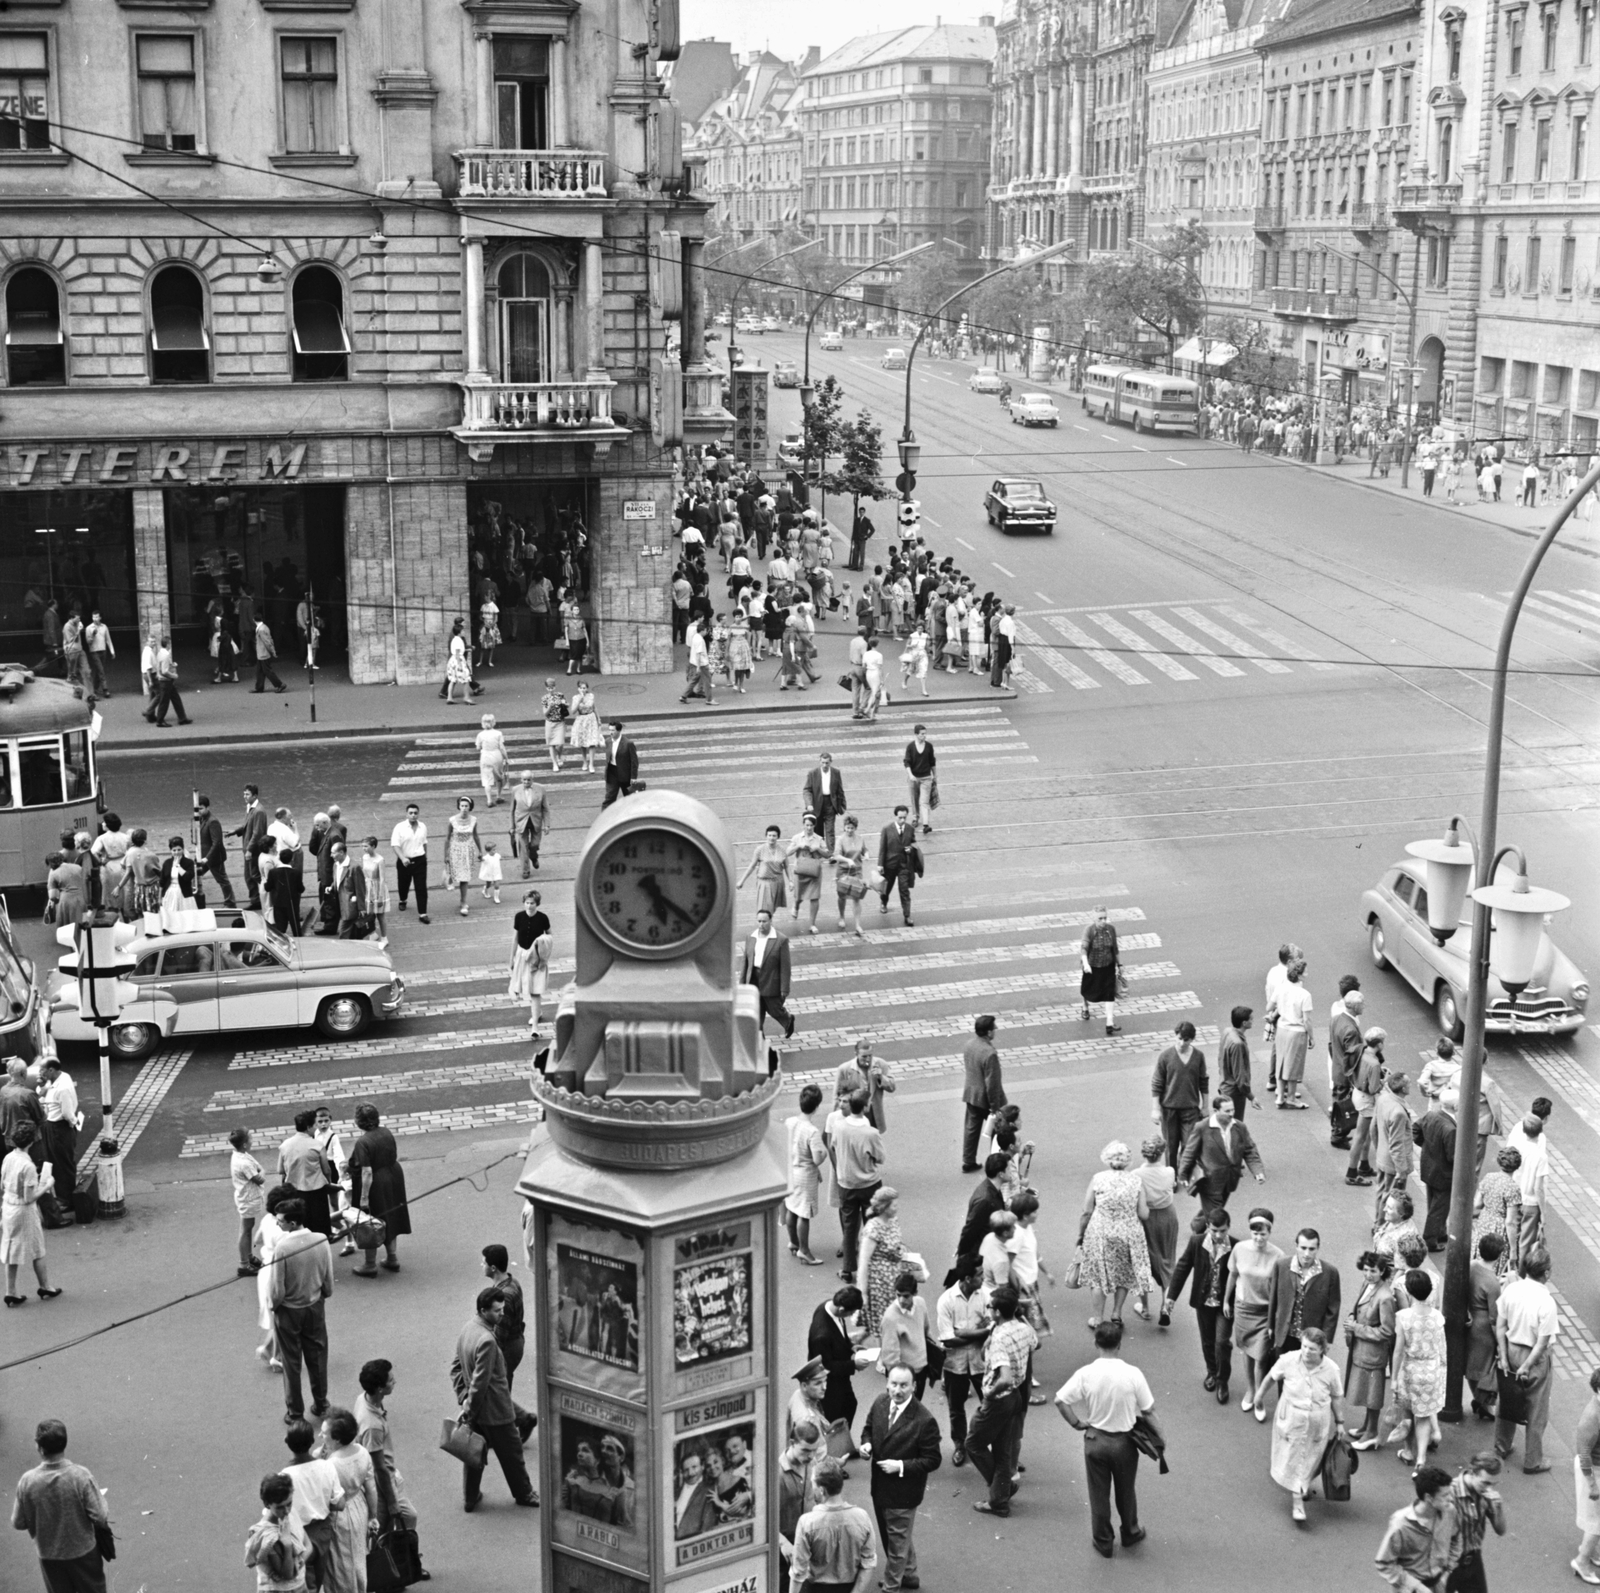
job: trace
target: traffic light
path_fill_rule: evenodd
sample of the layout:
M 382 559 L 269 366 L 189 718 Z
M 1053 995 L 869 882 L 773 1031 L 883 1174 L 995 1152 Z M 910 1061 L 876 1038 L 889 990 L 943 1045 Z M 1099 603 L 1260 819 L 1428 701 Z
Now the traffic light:
M 913 530 L 920 525 L 920 502 L 916 500 L 901 500 L 898 504 L 898 509 L 897 513 L 898 523 L 903 530 Z

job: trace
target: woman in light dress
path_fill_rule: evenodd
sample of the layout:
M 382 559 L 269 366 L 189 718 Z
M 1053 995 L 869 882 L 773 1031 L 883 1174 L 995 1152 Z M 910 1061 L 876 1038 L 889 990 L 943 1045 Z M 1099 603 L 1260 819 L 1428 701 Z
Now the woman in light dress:
M 753 665 L 751 638 L 751 628 L 746 614 L 741 610 L 736 610 L 730 622 L 727 651 L 727 672 L 732 689 L 741 694 L 746 693 L 746 684 L 752 673 Z
M 254 1253 L 261 1266 L 256 1274 L 258 1322 L 264 1336 L 255 1353 L 271 1372 L 281 1372 L 283 1363 L 278 1356 L 273 1309 L 269 1293 L 277 1247 L 284 1234 L 275 1212 L 285 1200 L 298 1197 L 298 1190 L 288 1184 L 280 1184 L 267 1191 L 265 1198 L 265 1212 L 256 1223 Z
M 322 1593 L 367 1593 L 367 1552 L 379 1524 L 379 1501 L 372 1456 L 357 1440 L 358 1424 L 351 1411 L 333 1407 L 322 1420 L 320 1454 L 333 1465 L 345 1498 L 342 1507 L 332 1513 L 331 1551 L 322 1567 Z
M 1392 1387 L 1392 1396 L 1399 1419 L 1389 1438 L 1402 1440 L 1396 1457 L 1408 1464 L 1423 1462 L 1429 1449 L 1436 1448 L 1442 1439 L 1437 1414 L 1443 1408 L 1445 1393 L 1446 1345 L 1443 1315 L 1434 1302 L 1433 1280 L 1427 1273 L 1414 1269 L 1406 1273 L 1405 1289 L 1413 1304 L 1396 1315 Z
M 1245 1360 L 1246 1390 L 1240 1409 L 1250 1410 L 1255 1402 L 1263 1363 L 1272 1353 L 1272 1332 L 1268 1314 L 1271 1278 L 1277 1262 L 1284 1259 L 1284 1252 L 1270 1241 L 1275 1218 L 1269 1208 L 1254 1207 L 1247 1218 L 1251 1239 L 1232 1248 L 1228 1283 L 1223 1305 L 1224 1318 L 1233 1321 L 1232 1344 Z M 1265 1420 L 1264 1413 L 1257 1411 L 1257 1420 Z
M 821 896 L 821 879 L 824 862 L 828 856 L 826 840 L 817 832 L 814 814 L 808 813 L 802 816 L 802 829 L 787 843 L 786 857 L 793 907 L 793 921 L 799 925 L 805 904 L 810 902 L 810 916 L 806 927 L 808 933 L 815 934 Z
M 1582 1535 L 1577 1555 L 1570 1564 L 1579 1580 L 1589 1584 L 1600 1584 L 1600 1469 L 1600 1392 L 1600 1367 L 1589 1378 L 1591 1394 L 1578 1421 L 1574 1441 L 1574 1471 L 1576 1502 L 1576 1525 Z
M 488 808 L 497 805 L 504 787 L 508 756 L 504 734 L 497 728 L 494 714 L 484 714 L 481 719 L 481 728 L 474 741 L 479 760 L 479 779 L 485 793 Z
M 863 1315 L 868 1333 L 878 1333 L 883 1309 L 895 1299 L 897 1278 L 907 1270 L 898 1209 L 898 1191 L 883 1184 L 873 1195 L 868 1205 L 859 1247 L 856 1285 L 864 1298 Z
M 499 623 L 499 607 L 492 596 L 486 595 L 480 607 L 478 643 L 480 659 L 484 667 L 495 668 L 494 654 L 502 639 Z
M 377 836 L 369 835 L 365 840 L 360 863 L 366 895 L 366 912 L 372 923 L 378 948 L 387 948 L 386 917 L 388 906 L 388 889 L 384 865 Z
M 596 709 L 595 695 L 587 682 L 580 679 L 571 703 L 570 745 L 584 754 L 583 772 L 593 774 L 595 753 L 603 746 L 602 732 Z
M 1130 1154 L 1126 1144 L 1113 1140 L 1100 1153 L 1105 1170 L 1092 1175 L 1077 1238 L 1082 1251 L 1082 1286 L 1102 1301 L 1089 1325 L 1096 1326 L 1105 1317 L 1120 1323 L 1123 1304 L 1129 1291 L 1142 1296 L 1153 1287 L 1143 1225 L 1149 1210 L 1139 1175 L 1129 1169 Z
M 1148 1210 L 1144 1228 L 1152 1278 L 1160 1293 L 1159 1297 L 1164 1303 L 1166 1286 L 1175 1266 L 1179 1228 L 1174 1199 L 1176 1172 L 1165 1160 L 1165 1139 L 1160 1135 L 1152 1135 L 1141 1144 L 1142 1165 L 1137 1169 Z M 1145 1321 L 1151 1320 L 1147 1300 L 1142 1295 L 1134 1310 Z M 1167 1325 L 1163 1303 L 1163 1325 Z
M 4 1303 L 9 1308 L 26 1304 L 26 1297 L 18 1292 L 19 1273 L 24 1265 L 31 1265 L 38 1283 L 37 1294 L 43 1301 L 58 1297 L 62 1290 L 50 1286 L 46 1264 L 42 1224 L 37 1203 L 45 1188 L 27 1150 L 38 1133 L 32 1121 L 22 1120 L 11 1130 L 11 1148 L 0 1165 L 0 1260 L 4 1264 L 6 1277 Z
M 470 704 L 471 696 L 472 674 L 465 641 L 462 635 L 462 621 L 458 619 L 455 624 L 449 645 L 445 680 L 446 684 L 445 697 L 447 704 L 453 704 L 458 700 L 455 694 L 459 686 L 461 694 L 459 700 L 464 705 Z
M 755 913 L 766 912 L 774 914 L 786 903 L 787 853 L 782 843 L 780 826 L 767 825 L 763 843 L 754 849 L 751 861 L 739 882 L 741 888 L 755 873 L 757 885 Z
M 457 800 L 457 812 L 448 820 L 447 859 L 448 878 L 458 889 L 460 899 L 459 916 L 468 917 L 468 894 L 476 877 L 478 865 L 482 857 L 482 847 L 472 798 L 464 796 Z
M 1276 1039 L 1279 1056 L 1278 1080 L 1279 1084 L 1278 1109 L 1307 1110 L 1307 1104 L 1300 1096 L 1308 1049 L 1313 1039 L 1312 1026 L 1313 999 L 1303 983 L 1306 966 L 1304 959 L 1295 959 L 1288 965 L 1285 982 L 1268 1011 L 1277 1017 Z
M 834 866 L 839 930 L 849 928 L 856 938 L 865 938 L 860 923 L 860 904 L 866 892 L 865 874 L 867 843 L 860 837 L 858 820 L 854 814 L 845 814 L 842 830 L 836 832 L 832 862 Z
M 798 1115 L 788 1120 L 789 1183 L 785 1204 L 785 1225 L 788 1232 L 790 1252 L 803 1264 L 813 1267 L 824 1263 L 810 1251 L 810 1229 L 812 1220 L 818 1215 L 822 1180 L 828 1161 L 826 1143 L 815 1118 L 823 1099 L 821 1087 L 807 1083 L 800 1092 Z
M 126 872 L 125 857 L 131 846 L 131 836 L 122 830 L 120 816 L 109 811 L 102 820 L 102 831 L 94 840 L 91 850 L 100 861 L 100 903 L 106 911 L 120 911 L 123 897 L 123 884 Z
M 555 678 L 546 678 L 541 704 L 544 721 L 544 741 L 550 756 L 552 772 L 560 772 L 562 767 L 562 750 L 567 740 L 567 726 L 569 711 L 564 693 L 557 690 Z
M 552 938 L 550 920 L 541 911 L 541 892 L 530 889 L 523 898 L 523 904 L 513 921 L 514 938 L 511 959 L 508 993 L 511 998 L 529 1004 L 529 1031 L 536 1034 L 539 1026 L 542 1002 L 547 990 Z
M 900 658 L 903 688 L 909 689 L 910 681 L 914 678 L 919 681 L 922 695 L 928 697 L 927 678 L 929 667 L 929 638 L 921 622 L 917 622 L 912 629 Z
M 1267 1382 L 1280 1385 L 1271 1445 L 1271 1477 L 1291 1494 L 1293 1520 L 1306 1520 L 1304 1501 L 1313 1487 L 1330 1439 L 1345 1432 L 1337 1410 L 1343 1395 L 1343 1379 L 1335 1362 L 1326 1355 L 1327 1341 L 1322 1329 L 1307 1326 L 1301 1333 L 1302 1346 L 1298 1354 L 1282 1357 L 1265 1375 L 1253 1401 L 1258 1418 L 1263 1416 Z
M 966 628 L 968 663 L 968 673 L 975 675 L 987 671 L 986 622 L 984 610 L 980 604 L 974 602 L 967 611 Z

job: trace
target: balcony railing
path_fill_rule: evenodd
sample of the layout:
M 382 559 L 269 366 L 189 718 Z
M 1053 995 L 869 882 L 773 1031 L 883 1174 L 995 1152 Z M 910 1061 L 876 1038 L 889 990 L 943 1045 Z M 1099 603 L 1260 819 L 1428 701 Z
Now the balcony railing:
M 1279 315 L 1330 320 L 1353 320 L 1359 316 L 1359 304 L 1356 295 L 1287 288 L 1274 288 L 1270 290 L 1271 309 Z
M 1286 217 L 1284 208 L 1280 205 L 1257 206 L 1254 213 L 1254 230 L 1258 233 L 1281 233 L 1286 227 Z
M 610 380 L 544 383 L 464 383 L 463 428 L 468 431 L 550 433 L 554 436 L 600 428 L 612 430 L 611 401 L 613 384 Z
M 1351 230 L 1357 233 L 1367 234 L 1387 231 L 1389 227 L 1389 216 L 1387 206 L 1368 203 L 1359 203 L 1351 207 L 1350 220 Z
M 607 197 L 604 155 L 592 151 L 468 149 L 456 153 L 460 170 L 459 193 L 462 197 L 521 198 L 560 201 Z

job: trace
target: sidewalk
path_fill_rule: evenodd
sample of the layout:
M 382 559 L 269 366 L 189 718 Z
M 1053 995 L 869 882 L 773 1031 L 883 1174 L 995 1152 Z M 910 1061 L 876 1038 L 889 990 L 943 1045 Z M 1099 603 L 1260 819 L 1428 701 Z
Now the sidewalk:
M 211 685 L 210 661 L 197 650 L 179 654 L 181 695 L 191 724 L 160 730 L 145 721 L 136 672 L 120 660 L 111 675 L 112 698 L 99 704 L 104 723 L 98 746 L 100 751 L 392 735 L 458 730 L 470 739 L 483 713 L 493 713 L 502 729 L 542 723 L 540 700 L 548 676 L 569 694 L 577 683 L 553 647 L 502 646 L 494 668 L 478 672 L 484 691 L 471 706 L 443 702 L 438 684 L 354 686 L 345 677 L 342 665 L 319 672 L 315 689 L 315 723 L 304 669 L 280 658 L 280 674 L 290 691 L 253 700 L 253 671 L 241 670 L 240 684 Z M 675 649 L 677 666 L 671 675 L 587 675 L 602 720 L 611 715 L 628 721 L 691 714 L 721 717 L 729 714 L 850 708 L 850 696 L 837 685 L 854 629 L 832 615 L 817 630 L 819 680 L 806 689 L 780 690 L 775 657 L 757 663 L 744 696 L 717 684 L 714 705 L 680 703 L 687 649 Z M 930 672 L 928 706 L 1014 700 L 1016 690 L 990 688 L 987 676 Z M 899 643 L 890 638 L 882 646 L 893 699 L 889 713 L 909 720 L 922 700 L 914 682 L 910 694 L 898 690 Z

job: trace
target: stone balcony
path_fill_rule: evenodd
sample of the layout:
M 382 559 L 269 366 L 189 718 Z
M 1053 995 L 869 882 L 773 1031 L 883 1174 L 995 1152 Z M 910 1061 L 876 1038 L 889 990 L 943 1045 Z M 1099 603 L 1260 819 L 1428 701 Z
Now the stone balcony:
M 512 199 L 558 203 L 608 198 L 605 180 L 605 157 L 598 152 L 577 150 L 510 150 L 477 148 L 458 151 L 455 156 L 459 170 L 458 195 L 463 198 Z
M 1259 238 L 1267 242 L 1275 241 L 1286 231 L 1286 214 L 1283 206 L 1279 205 L 1256 206 L 1254 213 L 1253 229 Z
M 451 431 L 479 462 L 492 456 L 496 444 L 509 442 L 562 444 L 581 442 L 597 444 L 601 453 L 608 450 L 611 442 L 631 433 L 612 419 L 611 401 L 614 384 L 608 377 L 577 381 L 522 383 L 463 380 L 463 423 Z
M 1463 192 L 1462 183 L 1458 182 L 1433 182 L 1401 185 L 1393 213 L 1396 224 L 1409 231 L 1443 233 L 1453 231 L 1457 212 L 1462 204 Z
M 1358 298 L 1352 294 L 1339 294 L 1305 289 L 1273 288 L 1267 291 L 1272 312 L 1285 319 L 1330 322 L 1349 322 L 1358 318 L 1360 312 Z
M 1390 228 L 1389 210 L 1385 204 L 1359 203 L 1351 206 L 1349 223 L 1352 232 L 1359 238 L 1368 239 L 1388 232 Z

